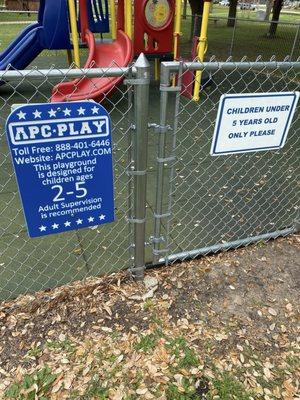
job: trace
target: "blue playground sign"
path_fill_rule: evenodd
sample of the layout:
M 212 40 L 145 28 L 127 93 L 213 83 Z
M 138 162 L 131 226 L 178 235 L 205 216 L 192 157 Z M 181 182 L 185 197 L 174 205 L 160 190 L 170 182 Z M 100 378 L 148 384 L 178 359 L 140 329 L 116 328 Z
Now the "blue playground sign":
M 43 236 L 106 223 L 114 221 L 113 177 L 111 127 L 110 118 L 106 110 L 100 105 L 91 101 L 80 101 L 82 102 L 23 105 L 14 109 L 7 119 L 6 131 L 18 184 L 29 235 L 31 237 Z

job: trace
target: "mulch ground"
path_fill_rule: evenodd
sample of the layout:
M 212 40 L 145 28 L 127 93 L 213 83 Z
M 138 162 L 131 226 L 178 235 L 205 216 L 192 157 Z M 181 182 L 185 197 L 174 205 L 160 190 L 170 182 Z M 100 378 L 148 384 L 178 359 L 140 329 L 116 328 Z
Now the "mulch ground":
M 145 280 L 141 283 L 134 282 L 123 272 L 100 278 L 93 278 L 46 292 L 23 296 L 0 305 L 0 397 L 20 399 L 110 399 L 114 400 L 157 399 L 165 400 L 230 399 L 248 400 L 255 399 L 300 399 L 299 383 L 300 377 L 299 295 L 300 291 L 300 236 L 296 235 L 249 247 L 147 271 Z

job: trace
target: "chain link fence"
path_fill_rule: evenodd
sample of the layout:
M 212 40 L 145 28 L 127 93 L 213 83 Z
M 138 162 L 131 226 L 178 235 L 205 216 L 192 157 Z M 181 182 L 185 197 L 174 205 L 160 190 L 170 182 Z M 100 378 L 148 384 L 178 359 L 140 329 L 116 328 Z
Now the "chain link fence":
M 253 63 L 196 63 L 168 62 L 162 63 L 160 85 L 149 83 L 150 65 L 143 59 L 123 69 L 115 65 L 110 68 L 83 70 L 35 69 L 23 71 L 4 71 L 0 73 L 0 123 L 1 127 L 0 186 L 0 299 L 13 298 L 22 293 L 30 293 L 66 284 L 73 281 L 129 268 L 135 277 L 142 279 L 145 265 L 167 263 L 263 240 L 295 232 L 299 197 L 299 104 L 285 146 L 281 151 L 268 151 L 212 158 L 209 153 L 220 96 L 227 93 L 249 93 L 295 91 L 299 90 L 300 74 L 300 63 L 257 62 Z M 52 90 L 58 82 L 74 79 L 89 79 L 94 87 L 99 77 L 118 78 L 122 81 L 103 100 L 103 104 L 110 114 L 112 122 L 116 223 L 33 239 L 28 238 L 4 130 L 5 122 L 13 104 L 49 102 Z M 183 90 L 193 85 L 193 78 L 189 83 L 183 78 L 183 72 L 189 69 L 192 73 L 200 69 L 207 82 L 201 92 L 200 101 L 196 102 L 182 95 Z
M 239 61 L 244 57 L 251 61 L 255 61 L 259 57 L 265 61 L 270 60 L 272 56 L 279 61 L 287 60 L 296 61 L 300 56 L 300 26 L 299 19 L 295 18 L 295 22 L 290 22 L 280 21 L 272 24 L 277 27 L 274 35 L 269 34 L 271 22 L 257 19 L 237 18 L 229 18 L 216 15 L 209 16 L 208 31 L 208 45 L 206 57 L 208 59 L 213 56 L 219 61 L 225 61 L 230 57 L 235 61 Z M 186 59 L 191 59 L 191 53 L 189 49 L 188 42 L 193 35 L 199 36 L 200 17 L 188 15 L 183 22 L 183 36 L 181 48 L 181 54 Z M 228 21 L 232 23 L 228 27 Z
M 153 242 L 153 255 L 154 263 L 169 262 L 227 249 L 288 234 L 295 230 L 299 219 L 299 179 L 300 165 L 299 160 L 300 130 L 299 103 L 298 105 L 285 147 L 279 151 L 266 151 L 215 157 L 210 156 L 210 148 L 216 120 L 219 101 L 222 94 L 237 93 L 255 93 L 282 92 L 299 90 L 300 78 L 300 63 L 204 63 L 201 68 L 203 78 L 206 82 L 198 103 L 183 95 L 194 83 L 194 77 L 188 82 L 183 73 L 199 71 L 199 63 L 171 63 L 163 63 L 161 80 L 161 109 L 160 136 L 158 140 L 157 167 L 157 196 L 153 207 L 155 223 Z M 177 87 L 170 86 L 170 78 L 173 73 L 179 74 L 179 81 Z
M 59 286 L 77 280 L 130 267 L 131 258 L 129 254 L 133 240 L 130 225 L 127 218 L 130 213 L 132 191 L 131 178 L 128 173 L 132 168 L 131 154 L 133 150 L 131 131 L 134 117 L 133 90 L 130 83 L 131 69 L 114 66 L 112 68 L 83 70 L 61 70 L 55 69 L 45 70 L 7 71 L 1 72 L 0 103 L 1 148 L 0 163 L 0 214 L 1 218 L 0 231 L 0 299 L 14 297 L 19 294 Z M 113 146 L 116 223 L 85 229 L 34 239 L 28 237 L 11 160 L 5 134 L 5 122 L 14 104 L 50 102 L 51 91 L 56 92 L 55 84 L 77 78 L 81 80 L 91 80 L 91 91 L 96 87 L 102 75 L 105 79 L 126 78 L 128 83 L 115 86 L 114 91 L 105 96 L 103 103 L 110 114 L 113 122 Z
M 292 61 L 296 61 L 300 56 L 300 23 L 284 22 L 280 21 L 276 22 L 272 22 L 273 26 L 274 34 L 270 34 L 270 29 L 271 23 L 267 21 L 240 19 L 235 19 L 233 22 L 232 32 L 229 50 L 227 54 L 235 60 L 237 60 L 244 55 L 253 60 L 253 51 L 255 48 L 257 54 L 261 56 L 265 60 L 269 60 L 272 56 L 281 61 L 285 59 Z M 249 56 L 245 50 L 245 43 L 249 50 Z

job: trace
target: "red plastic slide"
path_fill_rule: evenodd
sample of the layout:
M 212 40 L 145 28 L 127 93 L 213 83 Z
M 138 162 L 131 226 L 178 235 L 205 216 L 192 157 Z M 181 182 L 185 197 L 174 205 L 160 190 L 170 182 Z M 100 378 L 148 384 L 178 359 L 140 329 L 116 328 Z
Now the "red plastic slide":
M 129 38 L 123 31 L 119 30 L 117 34 L 117 39 L 112 43 L 104 43 L 96 44 L 93 33 L 88 30 L 87 29 L 85 38 L 89 49 L 89 56 L 84 67 L 86 69 L 91 68 L 122 67 L 126 66 L 133 60 L 133 46 L 132 42 Z M 64 82 L 57 85 L 53 88 L 51 102 L 76 101 L 89 99 L 93 99 L 100 102 L 122 79 L 122 77 L 104 77 L 100 78 L 84 78 L 76 79 L 70 82 Z

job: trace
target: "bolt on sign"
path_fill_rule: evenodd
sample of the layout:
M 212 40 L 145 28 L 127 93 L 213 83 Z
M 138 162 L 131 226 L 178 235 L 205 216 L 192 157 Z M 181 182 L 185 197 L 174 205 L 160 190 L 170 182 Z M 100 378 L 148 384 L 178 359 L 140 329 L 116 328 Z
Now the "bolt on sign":
M 33 104 L 14 106 L 6 124 L 6 132 L 18 185 L 29 236 L 36 237 L 102 224 L 114 221 L 113 175 L 111 125 L 110 117 L 104 107 L 92 101 L 83 101 L 79 102 L 47 104 Z
M 220 99 L 217 117 L 210 154 L 214 156 L 259 151 L 281 149 L 285 144 L 299 98 L 299 92 L 282 92 L 278 93 L 258 93 L 230 94 L 222 95 Z

